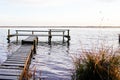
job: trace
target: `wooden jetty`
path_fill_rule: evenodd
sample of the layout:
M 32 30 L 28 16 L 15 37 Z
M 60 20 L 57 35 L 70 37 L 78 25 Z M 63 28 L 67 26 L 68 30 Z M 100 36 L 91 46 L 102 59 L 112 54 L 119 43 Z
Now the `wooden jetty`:
M 8 30 L 8 34 L 7 39 L 9 44 L 10 42 L 10 38 L 16 36 L 16 42 L 18 42 L 18 36 L 31 36 L 44 37 L 48 37 L 48 44 L 51 45 L 51 40 L 53 36 L 58 36 L 63 37 L 63 44 L 65 40 L 64 38 L 67 38 L 67 42 L 69 46 L 70 36 L 70 35 L 69 31 L 70 33 L 69 29 L 50 29 L 48 30 L 16 30 L 16 33 L 12 34 L 10 34 L 10 30 Z M 27 32 L 31 32 L 31 34 L 24 34 Z M 56 32 L 57 33 L 63 33 L 61 34 L 52 34 Z M 43 33 L 48 33 L 46 34 L 41 34 Z M 36 34 L 37 33 L 39 34 Z M 24 41 L 23 42 L 24 44 Z
M 11 54 L 13 55 L 8 56 L 7 60 L 3 63 L 2 64 L 1 66 L 0 64 L 0 80 L 29 80 L 28 77 L 28 71 L 32 56 L 36 53 L 36 47 L 35 47 L 38 41 L 36 40 L 38 39 L 35 35 L 33 38 L 33 36 L 31 37 L 26 38 L 28 39 L 23 40 L 23 42 L 20 48 L 16 49 L 18 50 L 13 53 Z
M 18 36 L 27 36 L 29 37 L 21 41 L 22 45 L 13 53 L 9 56 L 8 57 L 6 61 L 0 65 L 0 80 L 29 80 L 28 74 L 29 66 L 30 65 L 33 54 L 37 53 L 36 52 L 36 46 L 38 43 L 38 39 L 39 35 L 41 37 L 48 37 L 48 42 L 50 46 L 51 44 L 51 38 L 54 36 L 59 36 L 63 37 L 63 41 L 64 43 L 64 38 L 67 38 L 68 46 L 69 44 L 70 39 L 69 30 L 65 29 L 64 30 L 60 29 L 50 29 L 45 31 L 31 30 L 16 30 L 16 33 L 14 34 L 10 34 L 10 30 L 8 30 L 8 34 L 7 39 L 9 44 L 10 42 L 10 38 L 15 36 L 16 38 L 16 42 L 18 42 Z M 19 32 L 32 32 L 32 34 L 22 34 Z M 41 34 L 34 34 L 39 32 L 41 33 L 42 32 L 48 33 L 46 35 L 44 34 L 45 35 Z M 51 34 L 55 32 L 62 32 L 62 36 L 61 34 Z M 64 33 L 68 32 L 67 33 L 67 34 Z

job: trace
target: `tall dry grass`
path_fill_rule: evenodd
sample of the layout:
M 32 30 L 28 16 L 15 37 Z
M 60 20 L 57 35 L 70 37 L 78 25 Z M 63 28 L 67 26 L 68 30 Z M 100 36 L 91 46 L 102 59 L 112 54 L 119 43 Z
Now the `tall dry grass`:
M 72 76 L 72 80 L 120 80 L 120 51 L 119 49 L 115 51 L 111 48 L 102 47 L 101 49 L 97 50 L 88 50 L 90 51 L 86 50 L 82 51 L 82 52 L 79 57 L 75 57 L 73 60 L 74 60 L 75 71 L 74 71 Z

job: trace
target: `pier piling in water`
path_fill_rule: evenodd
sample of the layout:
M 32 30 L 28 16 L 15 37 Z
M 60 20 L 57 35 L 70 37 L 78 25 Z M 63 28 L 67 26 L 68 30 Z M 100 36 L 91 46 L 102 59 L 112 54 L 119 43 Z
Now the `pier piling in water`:
M 18 31 L 16 29 L 16 41 L 18 44 Z
M 10 29 L 8 29 L 8 33 L 7 38 L 9 44 L 10 42 Z
M 64 35 L 65 31 L 63 31 L 63 44 L 64 42 Z
M 51 32 L 51 28 L 48 33 L 48 44 L 51 45 L 51 41 L 52 37 Z
M 120 33 L 119 36 L 119 40 L 118 38 L 119 41 L 119 45 L 120 43 Z

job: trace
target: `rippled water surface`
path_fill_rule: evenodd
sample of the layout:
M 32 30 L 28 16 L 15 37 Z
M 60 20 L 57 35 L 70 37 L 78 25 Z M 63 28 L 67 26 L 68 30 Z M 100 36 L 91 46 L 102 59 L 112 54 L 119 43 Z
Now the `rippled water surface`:
M 37 47 L 37 53 L 38 54 L 34 55 L 34 59 L 32 61 L 30 66 L 30 70 L 33 72 L 35 69 L 36 73 L 36 78 L 40 76 L 42 76 L 46 78 L 48 80 L 71 80 L 71 73 L 74 67 L 73 64 L 72 57 L 75 56 L 80 53 L 81 49 L 91 49 L 95 47 L 99 48 L 102 45 L 110 46 L 114 48 L 118 48 L 119 47 L 118 38 L 118 34 L 120 33 L 120 29 L 118 28 L 83 28 L 79 28 L 75 29 L 74 28 L 70 29 L 70 35 L 71 37 L 70 46 L 65 45 L 67 44 L 62 44 L 62 38 L 60 37 L 53 37 L 52 40 L 52 44 L 50 47 L 47 43 L 47 41 L 48 39 L 44 37 L 39 37 L 39 43 Z M 11 44 L 7 44 L 7 39 L 6 41 L 7 35 L 7 29 L 0 29 L 0 63 L 4 62 L 7 58 L 7 56 L 12 54 L 20 45 L 21 44 L 15 44 L 15 42 L 14 42 L 16 38 L 12 38 L 12 42 L 13 41 Z M 25 37 L 20 37 L 19 39 L 21 40 L 27 38 Z M 15 29 L 13 29 L 12 28 L 11 33 L 13 33 Z M 39 28 L 40 30 L 42 29 L 40 28 Z

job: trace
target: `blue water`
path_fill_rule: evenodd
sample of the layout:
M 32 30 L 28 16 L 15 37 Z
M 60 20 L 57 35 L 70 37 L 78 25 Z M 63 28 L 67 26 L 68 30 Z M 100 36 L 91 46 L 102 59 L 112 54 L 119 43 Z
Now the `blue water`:
M 72 57 L 77 56 L 75 55 L 80 54 L 81 50 L 85 49 L 90 50 L 94 48 L 97 49 L 101 48 L 101 46 L 106 46 L 114 48 L 114 49 L 119 48 L 118 37 L 119 32 L 120 34 L 120 28 L 80 28 L 74 29 L 76 28 L 71 28 L 70 31 L 71 40 L 70 42 L 70 46 L 66 46 L 66 44 L 62 44 L 62 38 L 57 38 L 59 37 L 52 38 L 52 46 L 50 46 L 46 43 L 48 39 L 44 37 L 39 37 L 39 41 L 40 41 L 37 47 L 37 54 L 33 57 L 36 59 L 33 59 L 31 64 L 30 66 L 30 70 L 31 74 L 36 68 L 36 78 L 40 76 L 46 76 L 46 80 L 71 80 L 71 73 L 74 67 L 73 64 Z M 6 39 L 7 37 L 7 29 L 0 29 L 0 63 L 4 62 L 7 58 L 7 56 L 12 54 L 20 45 L 21 44 L 16 44 L 14 43 L 15 39 L 16 39 L 15 37 L 10 40 L 13 41 L 11 44 L 8 44 Z M 14 33 L 14 30 L 16 29 L 11 29 L 11 33 Z M 23 39 L 26 37 L 21 37 L 18 39 Z M 43 30 L 43 28 L 39 28 L 39 30 Z M 28 28 L 23 28 L 26 29 Z M 35 27 L 34 29 L 36 30 Z

